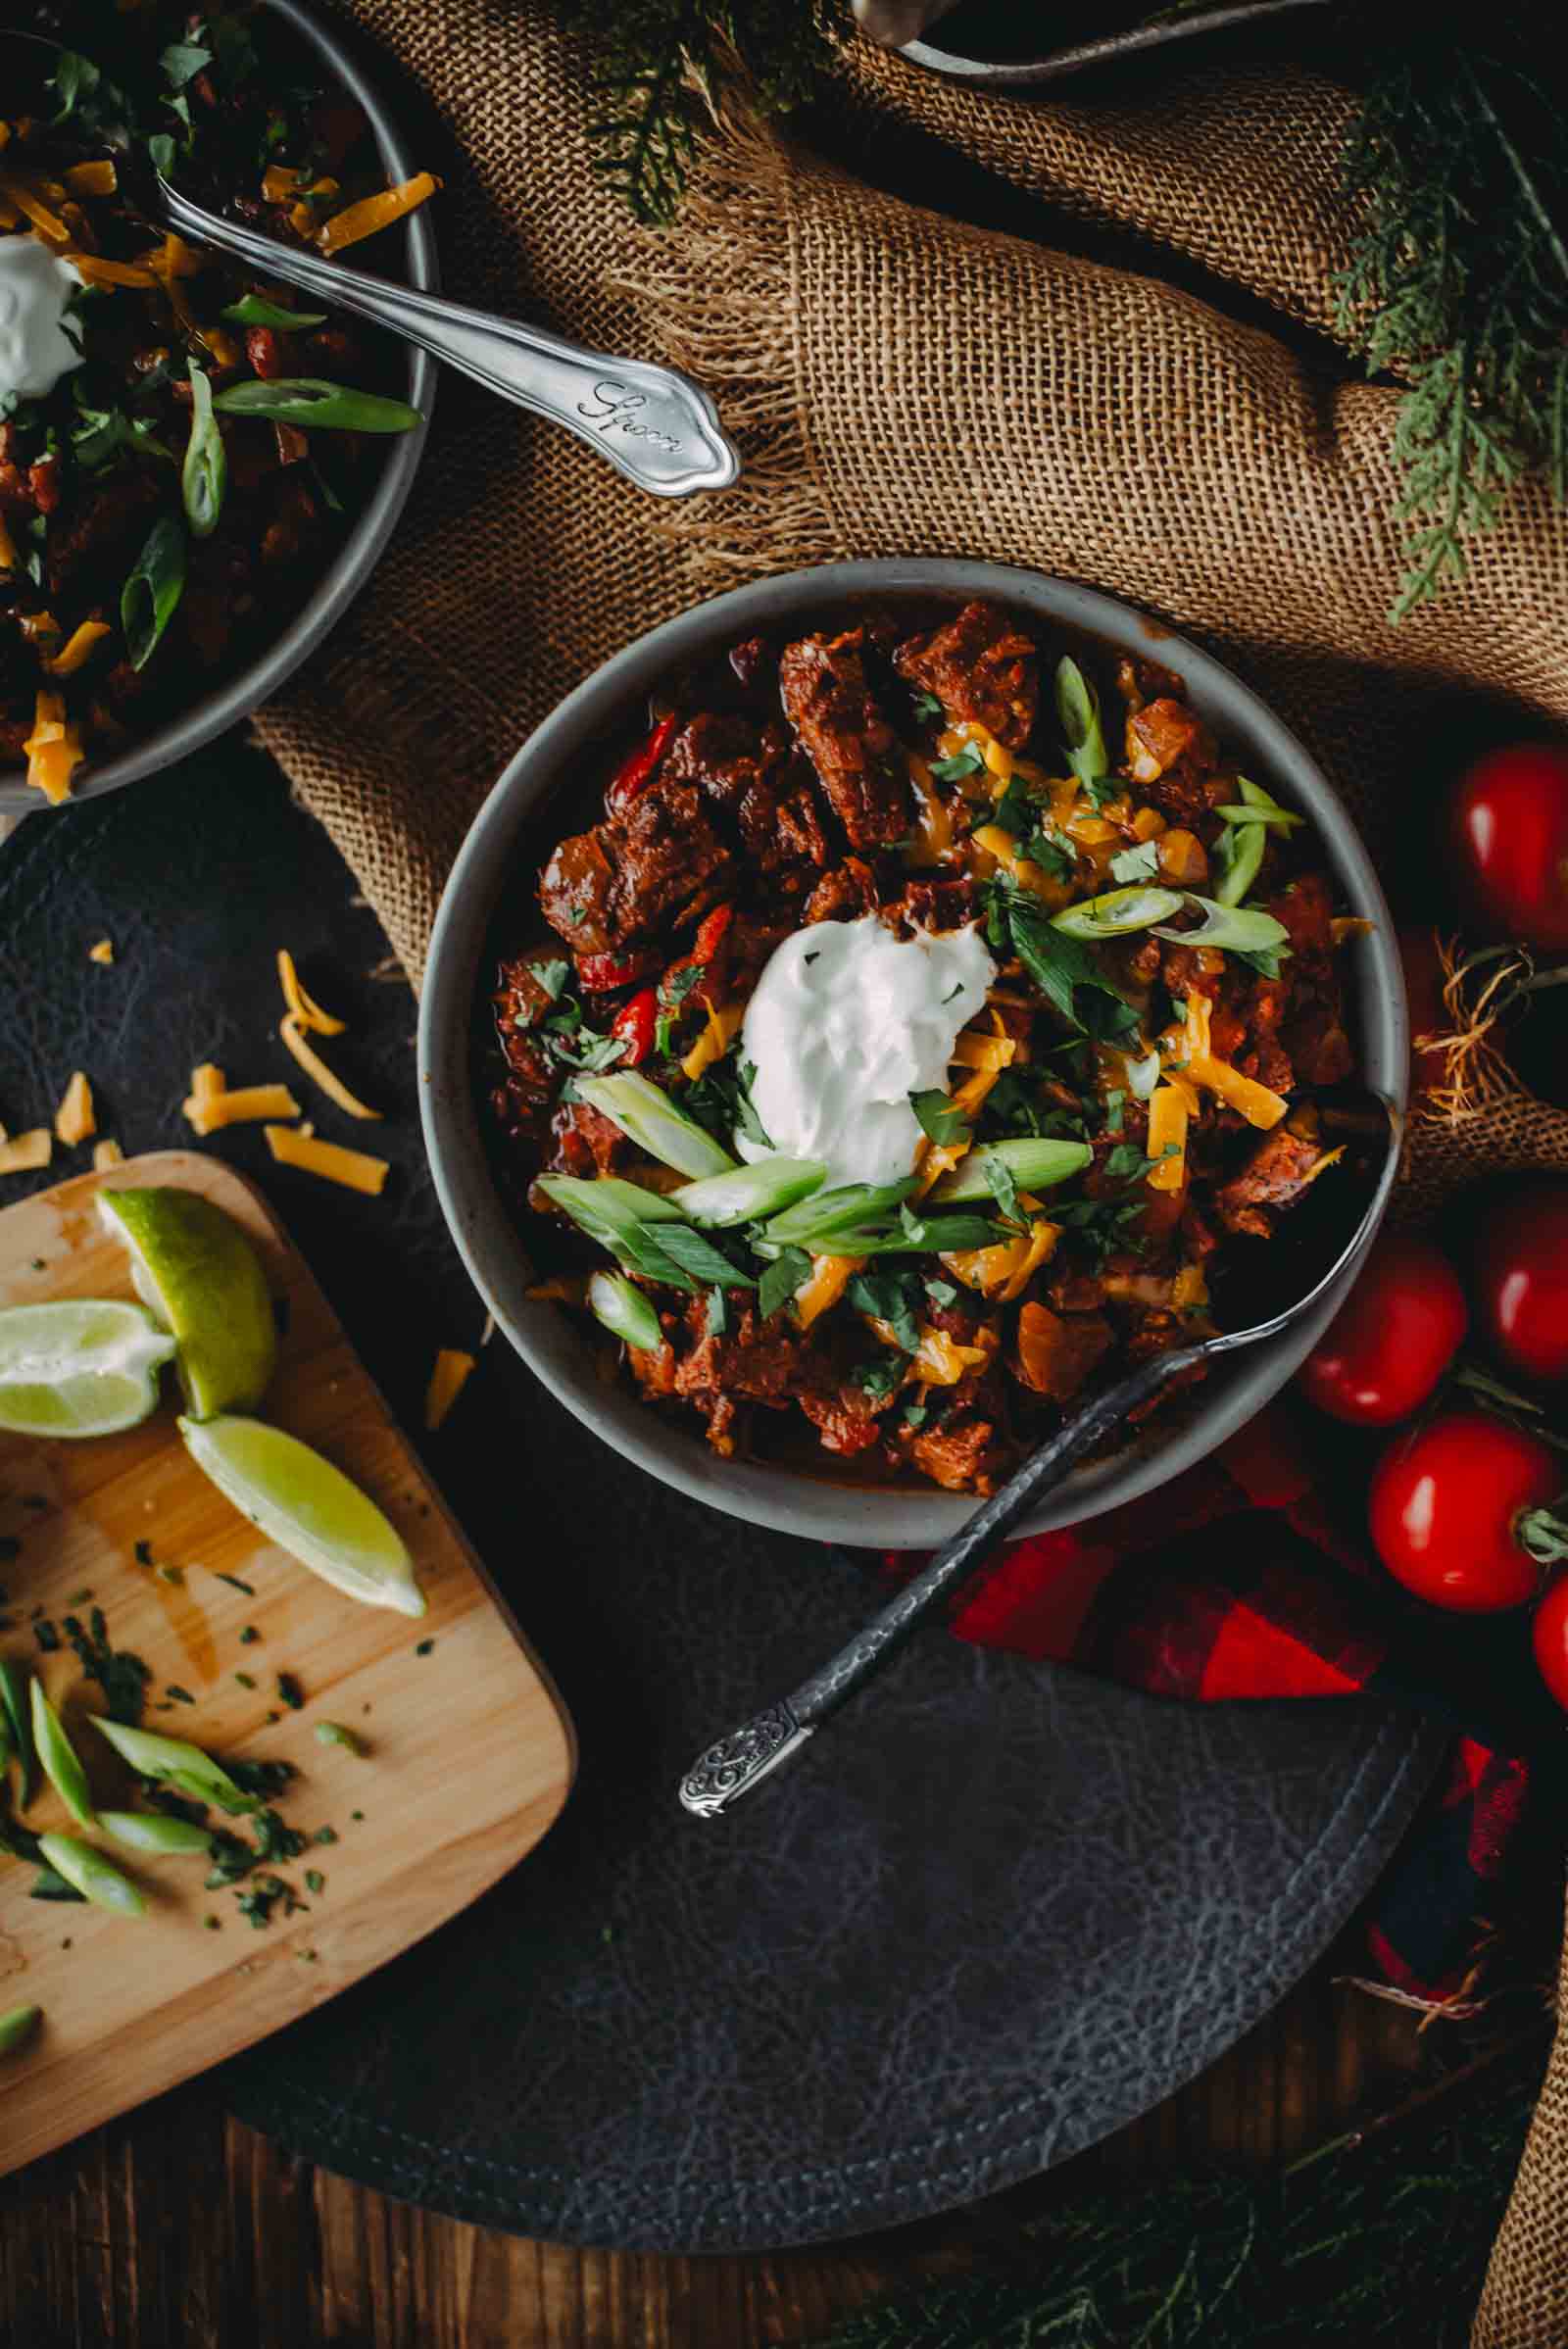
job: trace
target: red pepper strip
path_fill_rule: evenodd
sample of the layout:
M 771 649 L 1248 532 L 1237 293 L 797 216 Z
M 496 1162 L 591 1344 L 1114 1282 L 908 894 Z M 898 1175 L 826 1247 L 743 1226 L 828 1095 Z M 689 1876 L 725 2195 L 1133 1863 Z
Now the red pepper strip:
M 677 724 L 677 714 L 671 713 L 657 724 L 643 745 L 629 755 L 615 774 L 606 792 L 606 812 L 612 817 L 621 813 L 653 778 Z
M 691 960 L 706 964 L 711 960 L 732 920 L 734 909 L 730 904 L 724 903 L 715 906 L 705 916 L 696 933 Z
M 668 966 L 661 983 L 661 1001 L 667 1006 L 693 1001 L 716 1010 L 722 992 L 722 974 L 715 970 L 715 961 L 733 917 L 733 906 L 722 903 L 708 913 L 699 926 L 691 952 Z M 680 998 L 672 995 L 672 984 L 680 974 L 694 969 L 701 974 Z
M 618 1064 L 623 1067 L 635 1067 L 648 1057 L 654 1046 L 658 1016 L 658 1001 L 655 989 L 649 985 L 633 995 L 614 1016 L 610 1032 L 612 1037 L 623 1041 L 626 1047 Z
M 623 956 L 611 953 L 580 954 L 575 957 L 577 974 L 581 985 L 591 993 L 607 993 L 631 985 L 650 976 L 658 966 L 658 956 L 639 950 Z

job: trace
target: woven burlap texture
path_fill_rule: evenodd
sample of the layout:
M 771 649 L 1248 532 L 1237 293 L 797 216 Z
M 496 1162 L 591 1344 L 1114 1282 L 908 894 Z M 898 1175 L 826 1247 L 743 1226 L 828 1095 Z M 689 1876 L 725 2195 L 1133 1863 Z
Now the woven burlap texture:
M 591 170 L 589 59 L 577 35 L 535 0 L 352 0 L 352 12 L 435 102 L 451 140 L 437 223 L 450 291 L 557 325 L 590 345 L 671 356 L 710 386 L 748 460 L 739 488 L 672 511 L 643 497 L 577 442 L 447 377 L 420 482 L 376 580 L 313 667 L 261 716 L 260 731 L 342 849 L 416 981 L 443 877 L 465 828 L 500 767 L 563 693 L 645 628 L 724 585 L 820 560 L 893 554 L 982 555 L 1075 576 L 1122 595 L 1216 649 L 1276 705 L 1322 758 L 1387 860 L 1397 856 L 1394 807 L 1408 807 L 1410 745 L 1480 689 L 1521 725 L 1568 724 L 1568 536 L 1542 493 L 1517 495 L 1465 581 L 1391 632 L 1385 616 L 1400 572 L 1390 430 L 1397 393 L 1320 375 L 1272 335 L 1227 314 L 1227 292 L 1324 331 L 1350 224 L 1336 175 L 1352 101 L 1308 73 L 1208 66 L 1137 99 L 1086 104 L 963 93 L 862 46 L 845 53 L 822 113 L 834 151 L 875 158 L 901 140 L 952 151 L 1039 203 L 1040 242 L 977 229 L 888 196 L 746 122 L 718 126 L 675 229 L 639 233 Z M 1560 2046 L 1476 2337 L 1488 2349 L 1561 2349 L 1568 2336 L 1568 2046 Z M 1568 1163 L 1568 1117 L 1517 1097 L 1456 1134 L 1415 1136 L 1401 1205 L 1418 1212 L 1481 1170 Z M 1050 208 L 1138 242 L 1138 271 L 1052 247 Z M 1192 293 L 1195 269 L 1212 276 L 1214 305 Z

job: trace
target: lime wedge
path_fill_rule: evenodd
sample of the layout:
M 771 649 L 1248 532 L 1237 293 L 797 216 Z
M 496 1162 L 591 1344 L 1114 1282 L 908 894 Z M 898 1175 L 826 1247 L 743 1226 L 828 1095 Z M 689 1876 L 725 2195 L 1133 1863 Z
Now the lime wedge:
M 237 1509 L 281 1547 L 335 1588 L 367 1603 L 389 1606 L 416 1618 L 426 1611 L 406 1544 L 380 1509 L 335 1466 L 293 1436 L 253 1418 L 226 1415 L 204 1421 L 180 1418 L 180 1431 L 190 1455 Z
M 174 1343 L 142 1307 L 125 1300 L 81 1299 L 19 1306 L 0 1310 L 0 1429 L 40 1437 L 86 1438 L 122 1431 L 144 1421 L 159 1403 L 158 1369 L 174 1352 Z
M 277 1347 L 276 1324 L 262 1265 L 250 1242 L 233 1220 L 206 1197 L 183 1189 L 148 1187 L 108 1190 L 99 1195 L 99 1209 L 104 1224 L 129 1250 L 135 1291 L 178 1340 L 177 1369 L 190 1412 L 201 1420 L 228 1410 L 251 1410 L 261 1401 L 274 1369 Z

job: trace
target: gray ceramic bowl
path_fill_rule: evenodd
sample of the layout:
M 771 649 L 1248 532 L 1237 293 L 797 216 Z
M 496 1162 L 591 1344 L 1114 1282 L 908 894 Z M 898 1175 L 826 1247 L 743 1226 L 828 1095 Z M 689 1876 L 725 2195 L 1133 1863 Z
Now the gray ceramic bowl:
M 249 664 L 157 730 L 137 739 L 117 756 L 83 763 L 62 810 L 165 768 L 207 743 L 264 704 L 319 645 L 368 579 L 406 503 L 422 454 L 425 425 L 390 441 L 378 481 L 334 560 L 281 633 Z M 406 179 L 418 168 L 380 96 L 332 24 L 296 0 L 263 0 L 364 111 L 371 126 L 389 182 Z M 439 271 L 433 228 L 423 208 L 403 224 L 401 260 L 394 265 L 398 244 L 384 237 L 371 264 L 425 291 L 439 291 Z M 8 817 L 49 810 L 19 769 L 0 773 L 0 838 Z M 430 416 L 438 369 L 429 355 L 407 346 L 407 400 Z
M 1000 598 L 1029 611 L 1042 624 L 1081 628 L 1129 653 L 1156 658 L 1181 672 L 1197 706 L 1256 777 L 1311 815 L 1347 904 L 1375 926 L 1355 942 L 1360 1064 L 1366 1083 L 1402 1113 L 1409 1070 L 1406 1002 L 1391 917 L 1373 868 L 1344 807 L 1300 743 L 1249 688 L 1205 653 L 1104 595 L 1020 569 L 972 561 L 912 560 L 841 563 L 765 580 L 719 597 L 644 635 L 576 689 L 529 739 L 494 787 L 464 844 L 443 897 L 431 943 L 417 1040 L 424 1131 L 438 1195 L 461 1254 L 499 1326 L 555 1395 L 620 1453 L 680 1490 L 743 1519 L 809 1537 L 876 1547 L 923 1547 L 948 1538 L 973 1509 L 973 1500 L 941 1493 L 858 1487 L 714 1455 L 698 1428 L 642 1404 L 626 1387 L 605 1383 L 594 1346 L 556 1306 L 526 1297 L 531 1276 L 515 1224 L 492 1178 L 470 1073 L 477 1000 L 492 985 L 493 917 L 521 855 L 540 844 L 540 811 L 579 759 L 641 708 L 667 671 L 757 631 L 784 628 L 858 599 L 901 591 Z M 1169 1425 L 1157 1420 L 1115 1457 L 1078 1470 L 1035 1517 L 1028 1531 L 1076 1522 L 1148 1493 L 1204 1456 L 1255 1413 L 1288 1380 L 1332 1316 L 1334 1296 L 1289 1339 L 1250 1350 L 1206 1386 L 1192 1417 Z

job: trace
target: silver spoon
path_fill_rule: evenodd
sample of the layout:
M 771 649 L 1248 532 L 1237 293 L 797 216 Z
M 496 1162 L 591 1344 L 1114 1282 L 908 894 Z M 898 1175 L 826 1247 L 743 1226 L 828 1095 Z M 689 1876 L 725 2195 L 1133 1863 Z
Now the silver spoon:
M 316 258 L 214 215 L 178 192 L 139 154 L 121 152 L 138 181 L 133 193 L 180 233 L 243 262 L 258 272 L 361 317 L 417 345 L 513 403 L 560 423 L 604 456 L 634 483 L 657 496 L 674 497 L 729 486 L 740 476 L 740 460 L 708 394 L 683 374 L 656 364 L 590 351 L 548 332 Z M 16 87 L 10 72 L 35 84 L 52 74 L 60 46 L 37 35 L 0 32 L 0 87 Z
M 1184 1372 L 1285 1333 L 1307 1315 L 1357 1258 L 1374 1234 L 1397 1169 L 1398 1113 L 1378 1101 L 1385 1156 L 1363 1213 L 1324 1273 L 1303 1294 L 1267 1317 L 1151 1358 L 1075 1412 L 969 1519 L 932 1561 L 823 1665 L 792 1691 L 703 1751 L 680 1782 L 679 1800 L 696 1817 L 716 1817 L 797 1751 L 839 1707 L 865 1686 L 919 1626 L 988 1559 L 994 1561 L 1004 1539 L 1020 1520 L 1077 1462 Z

